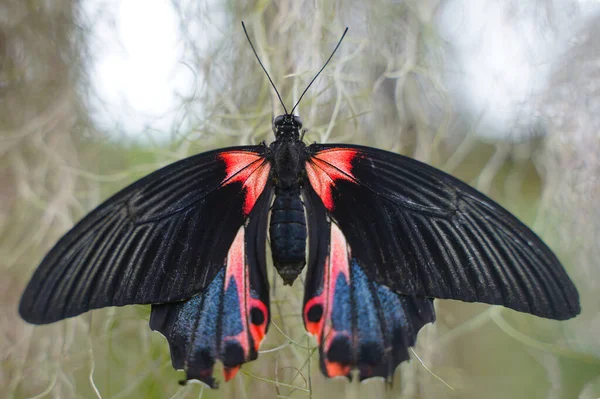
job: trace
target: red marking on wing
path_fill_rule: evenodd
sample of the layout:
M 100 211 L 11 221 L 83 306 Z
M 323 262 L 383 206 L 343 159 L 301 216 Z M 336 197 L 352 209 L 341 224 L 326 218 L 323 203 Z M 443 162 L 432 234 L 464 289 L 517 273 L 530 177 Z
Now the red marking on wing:
M 308 315 L 310 309 L 314 306 L 320 305 L 324 311 L 325 308 L 325 296 L 323 293 L 310 299 L 306 304 L 304 308 L 304 313 L 305 327 L 308 333 L 316 337 L 320 343 L 321 338 L 321 334 L 323 330 L 323 323 L 324 319 L 322 315 L 319 321 L 314 322 L 309 320 Z M 325 274 L 325 280 L 328 281 L 327 275 L 328 271 L 326 267 Z
M 227 382 L 234 378 L 241 366 L 239 364 L 238 366 L 230 367 L 224 367 L 223 369 L 223 373 L 225 381 Z
M 239 230 L 228 252 L 224 290 L 226 291 L 232 278 L 233 278 L 236 284 L 240 311 L 239 315 L 243 328 L 241 332 L 233 336 L 226 336 L 222 338 L 223 343 L 230 341 L 236 342 L 242 347 L 244 355 L 244 359 L 248 360 L 250 357 L 250 346 L 252 341 L 254 350 L 258 351 L 260 345 L 266 334 L 266 330 L 269 316 L 267 307 L 262 301 L 251 296 L 249 272 L 245 257 L 245 229 L 243 225 Z M 258 308 L 263 314 L 264 318 L 262 323 L 258 325 L 252 323 L 249 317 L 252 307 Z M 239 366 L 224 368 L 224 376 L 227 381 L 232 378 L 237 373 Z
M 245 245 L 244 236 L 245 230 L 243 225 L 238 231 L 230 248 L 227 255 L 227 259 L 226 263 L 227 265 L 225 281 L 225 290 L 227 289 L 231 278 L 233 276 L 236 282 L 238 289 L 245 286 Z
M 235 282 L 238 294 L 238 300 L 240 304 L 240 313 L 241 323 L 243 327 L 242 331 L 238 334 L 234 336 L 229 336 L 223 337 L 223 342 L 230 341 L 238 342 L 242 348 L 244 353 L 244 358 L 248 359 L 249 351 L 248 318 L 246 303 L 248 287 L 247 286 L 247 274 L 245 260 L 245 245 L 244 234 L 245 230 L 243 226 L 239 229 L 227 255 L 225 283 L 224 291 L 226 291 L 232 276 Z
M 333 212 L 334 206 L 331 189 L 335 182 L 340 179 L 355 182 L 356 180 L 352 172 L 352 160 L 358 155 L 358 150 L 354 149 L 327 149 L 319 152 L 306 161 L 306 170 L 311 185 L 321 199 L 328 210 Z
M 350 282 L 349 259 L 349 251 L 345 237 L 337 225 L 332 222 L 331 226 L 329 256 L 326 258 L 323 279 L 323 288 L 320 294 L 310 299 L 306 304 L 304 310 L 304 317 L 306 329 L 310 334 L 315 335 L 325 354 L 328 352 L 334 339 L 341 335 L 348 335 L 348 332 L 334 330 L 332 326 L 332 318 L 334 298 L 337 280 L 341 273 L 347 282 Z M 350 372 L 351 365 L 325 360 L 325 366 L 328 377 L 345 376 Z M 311 322 L 308 318 L 308 314 L 312 306 L 321 305 L 323 310 L 323 314 L 319 320 Z
M 241 182 L 245 193 L 244 209 L 243 210 L 245 217 L 249 214 L 261 193 L 263 192 L 270 172 L 270 164 L 266 161 L 264 157 L 255 153 L 243 151 L 232 151 L 222 153 L 218 156 L 225 161 L 226 167 L 226 176 L 221 184 L 225 185 L 236 182 Z
M 260 345 L 266 334 L 266 330 L 268 321 L 268 311 L 266 306 L 263 302 L 258 299 L 250 297 L 250 293 L 248 291 L 248 314 L 250 314 L 251 309 L 254 307 L 259 309 L 263 314 L 264 318 L 262 323 L 258 325 L 254 324 L 251 321 L 249 325 L 250 332 L 253 339 L 255 352 L 259 350 Z
M 323 278 L 323 290 L 320 294 L 310 299 L 306 304 L 304 308 L 304 316 L 306 329 L 311 334 L 316 336 L 320 343 L 325 336 L 327 349 L 335 334 L 331 334 L 331 322 L 332 305 L 334 297 L 336 281 L 340 273 L 344 275 L 345 279 L 349 282 L 350 278 L 349 273 L 349 257 L 347 243 L 343 234 L 337 225 L 333 223 L 331 224 L 329 256 L 325 259 L 325 268 Z M 323 310 L 323 314 L 318 322 L 311 322 L 308 318 L 308 314 L 312 306 L 321 305 Z
M 351 368 L 351 364 L 342 364 L 338 362 L 332 362 L 326 359 L 324 361 L 327 374 L 329 377 L 346 376 L 350 373 Z
M 339 275 L 342 274 L 347 282 L 350 282 L 349 262 L 347 242 L 343 234 L 337 225 L 332 222 L 331 227 L 329 266 L 330 270 L 329 273 L 330 277 L 327 290 L 328 302 L 327 310 L 324 312 L 325 318 L 325 324 L 322 337 L 324 336 L 323 348 L 324 352 L 328 352 L 332 342 L 340 332 L 334 330 L 331 325 L 331 322 L 336 284 Z M 346 375 L 347 373 L 339 375 Z

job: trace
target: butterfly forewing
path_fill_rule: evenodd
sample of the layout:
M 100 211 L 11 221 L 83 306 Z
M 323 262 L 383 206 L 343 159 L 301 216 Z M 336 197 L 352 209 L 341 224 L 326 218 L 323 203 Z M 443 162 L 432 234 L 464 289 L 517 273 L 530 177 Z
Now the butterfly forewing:
M 557 258 L 539 238 L 515 217 L 487 197 L 460 181 L 430 166 L 403 156 L 367 147 L 334 144 L 328 145 L 315 144 L 307 148 L 310 156 L 306 163 L 308 180 L 326 208 L 330 217 L 338 224 L 347 241 L 353 258 L 369 278 L 401 294 L 482 302 L 506 306 L 521 311 L 548 318 L 565 319 L 578 314 L 580 309 L 577 291 Z
M 223 262 L 236 235 L 262 192 L 271 188 L 267 181 L 271 166 L 264 156 L 265 146 L 247 146 L 230 148 L 199 154 L 167 166 L 130 185 L 99 206 L 67 232 L 43 260 L 33 276 L 22 297 L 19 312 L 26 321 L 39 324 L 48 323 L 79 314 L 91 309 L 107 306 L 169 302 L 187 299 L 198 293 L 211 282 L 223 267 Z

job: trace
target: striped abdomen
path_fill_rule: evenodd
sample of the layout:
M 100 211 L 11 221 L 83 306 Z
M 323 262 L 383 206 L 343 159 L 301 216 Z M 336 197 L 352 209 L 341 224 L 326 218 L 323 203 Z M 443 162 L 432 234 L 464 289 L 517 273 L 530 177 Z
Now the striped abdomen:
M 289 188 L 277 188 L 271 214 L 270 231 L 271 248 L 274 265 L 283 279 L 285 284 L 291 285 L 301 272 L 305 264 L 305 251 L 307 232 L 304 210 L 298 187 L 291 187 Z

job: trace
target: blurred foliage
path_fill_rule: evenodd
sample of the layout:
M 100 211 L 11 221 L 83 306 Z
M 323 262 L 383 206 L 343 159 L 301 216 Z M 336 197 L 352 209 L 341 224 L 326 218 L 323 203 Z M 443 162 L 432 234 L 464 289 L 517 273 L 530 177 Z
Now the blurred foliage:
M 456 104 L 443 88 L 444 45 L 436 35 L 435 16 L 444 3 L 440 0 L 310 2 L 306 1 L 252 2 L 226 2 L 225 25 L 220 41 L 200 45 L 193 34 L 212 18 L 210 3 L 172 0 L 186 33 L 181 39 L 190 50 L 183 61 L 204 78 L 193 98 L 182 100 L 181 109 L 196 122 L 189 130 L 171 132 L 168 143 L 120 141 L 97 129 L 90 121 L 88 103 L 90 81 L 85 66 L 95 56 L 89 50 L 91 21 L 80 19 L 82 3 L 69 0 L 30 1 L 4 0 L 0 6 L 0 359 L 0 396 L 8 398 L 43 397 L 63 398 L 86 397 L 121 398 L 305 397 L 500 398 L 591 398 L 600 396 L 600 304 L 597 296 L 600 273 L 597 266 L 600 219 L 598 114 L 598 92 L 600 51 L 595 47 L 595 21 L 582 29 L 582 37 L 566 55 L 539 107 L 548 117 L 544 136 L 520 142 L 480 140 L 477 120 L 458 113 Z M 195 384 L 179 387 L 181 373 L 172 369 L 166 340 L 147 328 L 148 306 L 104 309 L 48 326 L 34 327 L 20 320 L 16 311 L 20 293 L 41 257 L 74 222 L 112 193 L 158 167 L 194 153 L 223 146 L 271 141 L 270 117 L 282 110 L 243 36 L 238 22 L 244 18 L 261 56 L 289 107 L 328 55 L 346 24 L 352 28 L 338 55 L 299 106 L 309 141 L 348 142 L 370 145 L 406 154 L 441 168 L 489 194 L 539 232 L 563 260 L 582 295 L 583 315 L 566 322 L 545 320 L 499 308 L 451 301 L 437 301 L 438 321 L 422 330 L 415 351 L 428 370 L 415 358 L 397 369 L 393 388 L 378 380 L 348 383 L 345 379 L 325 380 L 318 370 L 318 351 L 303 329 L 301 318 L 302 284 L 284 288 L 272 274 L 272 325 L 258 361 L 244 365 L 240 376 L 213 392 Z M 551 2 L 539 10 L 552 14 Z

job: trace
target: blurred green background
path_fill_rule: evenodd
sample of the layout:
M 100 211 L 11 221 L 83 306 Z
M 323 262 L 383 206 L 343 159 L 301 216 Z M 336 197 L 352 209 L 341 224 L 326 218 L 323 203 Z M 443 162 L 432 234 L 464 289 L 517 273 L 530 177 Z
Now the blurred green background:
M 283 398 L 385 397 L 396 398 L 600 398 L 600 266 L 600 58 L 598 1 L 497 1 L 425 0 L 222 2 L 210 0 L 39 1 L 5 0 L 0 2 L 0 398 L 218 398 L 222 397 Z M 351 29 L 338 54 L 297 109 L 307 130 L 306 141 L 360 143 L 409 155 L 443 169 L 491 196 L 538 232 L 561 259 L 581 293 L 582 315 L 565 322 L 546 320 L 497 307 L 436 300 L 438 320 L 421 331 L 412 361 L 397 368 L 392 388 L 375 379 L 363 383 L 324 379 L 318 369 L 318 355 L 301 322 L 302 284 L 287 288 L 272 274 L 272 324 L 258 360 L 243 366 L 240 375 L 214 392 L 196 384 L 180 387 L 181 372 L 172 369 L 166 339 L 148 329 L 149 306 L 103 309 L 44 327 L 29 326 L 18 317 L 17 306 L 22 289 L 44 254 L 73 223 L 114 192 L 159 167 L 192 154 L 224 146 L 272 141 L 271 117 L 282 112 L 243 35 L 239 21 L 244 20 L 262 58 L 289 108 L 328 56 L 346 25 Z

